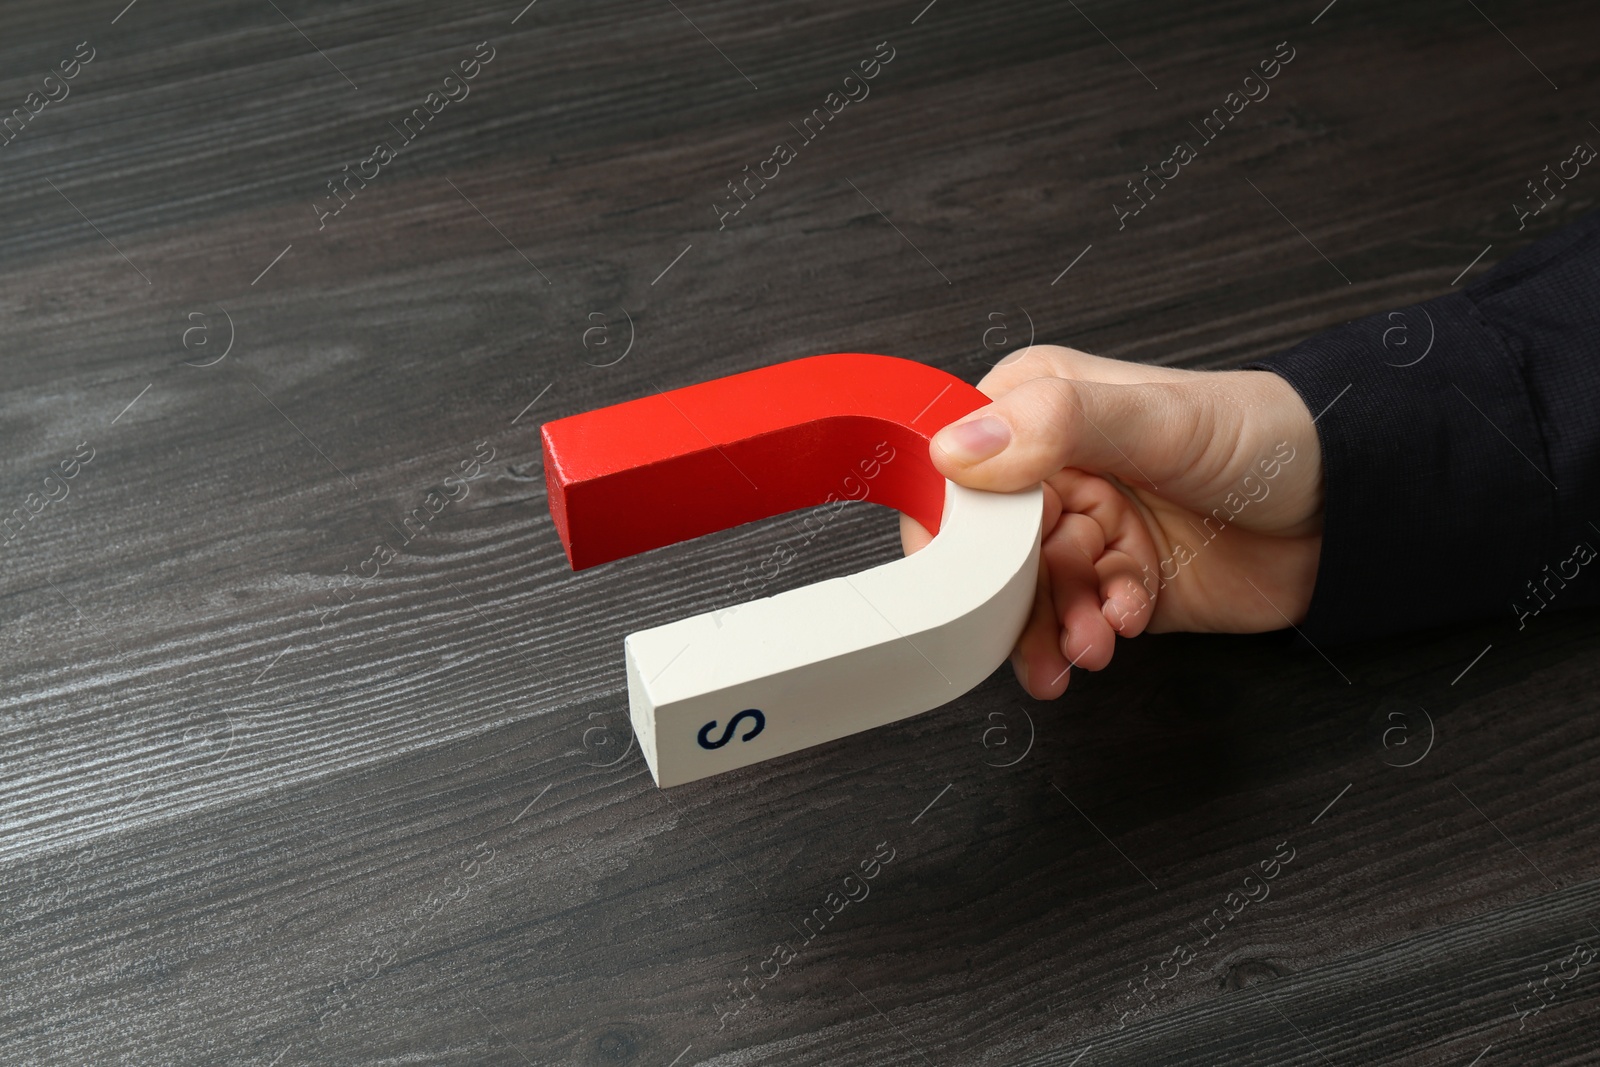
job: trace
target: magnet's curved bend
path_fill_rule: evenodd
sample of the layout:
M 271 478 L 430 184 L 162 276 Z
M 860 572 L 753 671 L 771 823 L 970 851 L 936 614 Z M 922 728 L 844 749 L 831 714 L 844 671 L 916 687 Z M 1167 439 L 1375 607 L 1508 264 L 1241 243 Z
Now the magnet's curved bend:
M 988 402 L 978 390 L 934 367 L 885 356 L 849 353 L 809 357 L 550 422 L 542 432 L 550 508 L 571 564 L 578 569 L 787 511 L 834 500 L 870 499 L 910 514 L 937 535 L 920 553 L 867 570 L 629 635 L 625 642 L 632 720 L 653 775 L 664 788 L 800 749 L 937 707 L 973 688 L 1006 658 L 1024 624 L 1035 589 L 1042 511 L 1040 489 L 1005 495 L 965 489 L 940 477 L 927 458 L 927 441 L 937 429 Z M 747 709 L 760 709 L 762 729 L 741 729 L 734 742 L 707 749 L 698 739 L 710 723 L 725 724 Z

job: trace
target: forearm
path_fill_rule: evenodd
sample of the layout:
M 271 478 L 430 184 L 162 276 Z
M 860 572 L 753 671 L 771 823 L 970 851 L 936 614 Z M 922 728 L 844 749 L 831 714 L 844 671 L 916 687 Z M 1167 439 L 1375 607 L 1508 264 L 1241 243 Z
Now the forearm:
M 1600 603 L 1600 582 L 1586 565 L 1600 545 L 1600 212 L 1506 261 L 1460 292 L 1337 327 L 1282 353 L 1247 366 L 1275 372 L 1292 384 L 1317 419 L 1326 493 L 1323 544 L 1312 602 L 1303 630 L 1314 642 L 1359 639 L 1500 614 L 1520 623 L 1543 608 Z

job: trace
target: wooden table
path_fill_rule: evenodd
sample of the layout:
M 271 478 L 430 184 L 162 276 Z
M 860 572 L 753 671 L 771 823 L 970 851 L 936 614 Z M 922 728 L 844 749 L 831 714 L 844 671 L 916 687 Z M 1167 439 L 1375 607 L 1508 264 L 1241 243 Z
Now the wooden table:
M 895 558 L 893 515 L 863 505 L 807 536 L 791 515 L 573 575 L 546 512 L 536 433 L 543 420 L 785 359 L 841 349 L 905 354 L 967 377 L 1030 338 L 1176 366 L 1230 366 L 1342 321 L 1440 293 L 1595 204 L 1600 175 L 1588 170 L 1521 230 L 1512 203 L 1593 128 L 1600 13 L 1580 0 L 1305 4 L 746 4 L 712 0 L 436 4 L 78 0 L 8 10 L 0 106 L 23 108 L 3 147 L 4 507 L 21 508 L 0 573 L 4 795 L 0 802 L 0 1060 L 8 1064 L 1140 1064 L 1578 1064 L 1598 1057 L 1600 616 L 1560 612 L 1314 654 L 1282 636 L 1141 638 L 1049 706 L 1024 699 L 1005 668 L 969 696 L 920 717 L 666 794 L 654 788 L 628 728 L 620 639 L 629 632 L 739 600 L 746 567 L 793 550 L 769 594 Z M 1114 204 L 1284 42 L 1293 59 L 1121 229 Z M 73 479 L 42 479 L 77 454 Z M 398 552 L 372 576 L 375 545 Z

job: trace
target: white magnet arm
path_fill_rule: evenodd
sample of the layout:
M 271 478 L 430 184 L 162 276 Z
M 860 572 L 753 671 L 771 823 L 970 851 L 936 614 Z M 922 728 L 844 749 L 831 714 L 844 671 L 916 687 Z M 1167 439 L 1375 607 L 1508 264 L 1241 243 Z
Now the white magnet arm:
M 1028 616 L 1036 587 L 1042 516 L 1041 488 L 1006 495 L 968 489 L 947 481 L 941 532 L 917 554 L 861 572 L 631 634 L 624 641 L 632 723 L 655 780 L 663 789 L 795 751 L 930 710 L 969 691 L 1006 660 Z

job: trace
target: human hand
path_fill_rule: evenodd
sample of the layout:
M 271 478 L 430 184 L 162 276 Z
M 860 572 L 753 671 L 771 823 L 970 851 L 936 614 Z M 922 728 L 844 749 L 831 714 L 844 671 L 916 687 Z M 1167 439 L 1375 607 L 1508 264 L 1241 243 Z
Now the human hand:
M 938 432 L 929 447 L 933 464 L 946 478 L 971 488 L 1007 492 L 1044 483 L 1043 539 L 1036 601 L 1011 659 L 1020 683 L 1036 699 L 1052 699 L 1065 690 L 1072 665 L 1099 671 L 1111 661 L 1116 636 L 1133 637 L 1145 631 L 1263 632 L 1302 622 L 1310 603 L 1321 547 L 1323 491 L 1321 454 L 1312 416 L 1289 383 L 1269 371 L 1186 371 L 1113 360 L 1058 346 L 1035 346 L 1010 354 L 977 385 L 993 402 Z M 932 539 L 916 520 L 901 516 L 902 543 L 908 555 Z

